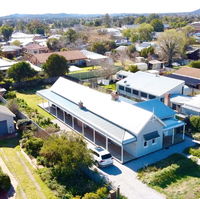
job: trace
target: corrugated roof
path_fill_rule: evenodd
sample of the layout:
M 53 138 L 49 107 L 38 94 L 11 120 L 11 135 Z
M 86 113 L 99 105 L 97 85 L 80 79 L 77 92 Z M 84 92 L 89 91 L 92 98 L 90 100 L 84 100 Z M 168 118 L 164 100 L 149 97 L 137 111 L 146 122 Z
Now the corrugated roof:
M 120 144 L 125 143 L 132 141 L 136 141 L 136 137 L 132 134 L 128 132 L 124 129 L 114 124 L 99 116 L 92 112 L 87 109 L 80 109 L 78 105 L 75 103 L 55 93 L 49 89 L 45 89 L 47 90 L 41 90 L 36 93 L 48 100 L 60 107 L 64 110 L 74 115 L 78 118 L 83 121 L 90 126 L 94 127 L 102 132 L 110 138 Z
M 135 106 L 137 106 L 153 113 L 160 119 L 162 120 L 167 118 L 174 117 L 175 113 L 172 109 L 167 106 L 159 100 L 157 99 L 154 99 L 150 100 L 142 102 L 136 103 Z
M 15 117 L 15 113 L 14 115 L 7 107 L 0 105 L 0 114 L 7 115 L 14 117 Z
M 93 60 L 98 59 L 105 59 L 109 57 L 96 53 L 86 50 L 81 50 L 82 53 L 89 59 L 95 59 Z
M 59 95 L 77 104 L 82 101 L 84 106 L 90 111 L 110 121 L 131 132 L 137 135 L 142 129 L 149 120 L 153 117 L 152 113 L 143 109 L 123 101 L 115 101 L 111 100 L 111 96 L 107 94 L 97 91 L 74 82 L 68 80 L 64 78 L 60 77 L 54 84 L 50 89 L 50 90 Z
M 44 53 L 32 55 L 38 60 L 38 62 L 42 64 L 43 63 L 45 63 L 49 56 L 53 54 L 57 54 L 63 56 L 64 56 L 67 61 L 82 60 L 87 59 L 87 58 L 81 51 L 77 50 L 72 50 L 74 51 L 64 51 L 58 52 L 48 53 Z
M 179 127 L 184 125 L 185 123 L 181 121 L 174 118 L 169 118 L 171 119 L 167 119 L 163 120 L 163 121 L 165 125 L 164 130 L 165 128 L 165 130 Z
M 173 89 L 177 87 L 177 86 L 184 85 L 184 81 L 179 80 L 163 76 L 153 74 L 145 72 L 140 71 L 130 75 L 126 78 L 117 82 L 117 84 L 130 87 L 130 88 L 134 89 L 147 93 L 157 96 L 161 96 L 169 92 Z

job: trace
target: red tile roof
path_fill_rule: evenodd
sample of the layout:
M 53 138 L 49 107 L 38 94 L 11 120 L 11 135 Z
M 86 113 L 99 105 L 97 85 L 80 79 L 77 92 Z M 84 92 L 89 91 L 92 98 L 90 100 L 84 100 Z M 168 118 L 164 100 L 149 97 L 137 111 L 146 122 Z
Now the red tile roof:
M 78 50 L 74 50 L 70 51 L 64 51 L 58 52 L 48 53 L 44 53 L 32 55 L 37 59 L 37 62 L 41 64 L 45 63 L 49 56 L 53 54 L 57 54 L 66 57 L 64 58 L 68 61 L 83 60 L 88 58 L 80 51 Z

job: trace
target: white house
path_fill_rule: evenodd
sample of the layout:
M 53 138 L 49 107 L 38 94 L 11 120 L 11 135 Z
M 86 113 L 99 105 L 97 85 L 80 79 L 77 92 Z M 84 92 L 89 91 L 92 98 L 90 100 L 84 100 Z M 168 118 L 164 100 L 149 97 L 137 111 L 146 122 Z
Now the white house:
M 86 50 L 81 50 L 82 53 L 87 57 L 86 64 L 88 66 L 90 66 L 101 65 L 102 63 L 107 64 L 113 64 L 113 60 L 107 56 L 102 55 L 97 53 Z
M 3 136 L 5 136 L 11 134 L 15 132 L 14 122 L 14 118 L 15 116 L 7 107 L 0 105 L 0 137 Z
M 152 102 L 146 105 L 146 104 L 137 103 L 137 104 L 127 102 L 118 97 L 117 93 L 111 95 L 100 92 L 60 77 L 51 88 L 43 90 L 37 92 L 38 95 L 48 101 L 40 105 L 46 110 L 86 139 L 94 144 L 99 145 L 109 150 L 116 159 L 123 163 L 150 153 L 172 144 L 174 144 L 184 139 L 184 123 L 175 119 L 174 118 L 174 111 L 173 111 L 158 100 L 152 100 Z
M 0 58 L 0 71 L 5 72 L 14 64 L 18 62 L 10 61 L 7 59 Z
M 167 77 L 140 71 L 135 73 L 129 73 L 131 74 L 124 79 L 123 79 L 117 82 L 117 92 L 122 95 L 125 96 L 142 100 L 154 99 L 155 98 L 159 99 L 163 101 L 166 94 L 183 94 L 184 90 L 184 86 L 185 82 L 181 80 L 178 80 Z
M 192 96 L 194 97 L 189 96 L 179 95 L 175 95 L 170 98 L 171 107 L 179 113 L 181 113 L 185 115 L 199 115 L 200 117 L 200 95 Z

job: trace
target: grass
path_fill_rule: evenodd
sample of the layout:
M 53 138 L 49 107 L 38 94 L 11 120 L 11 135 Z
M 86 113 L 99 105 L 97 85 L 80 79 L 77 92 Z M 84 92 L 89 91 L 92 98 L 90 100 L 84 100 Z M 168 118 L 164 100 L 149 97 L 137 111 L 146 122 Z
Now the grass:
M 150 186 L 155 189 L 163 193 L 167 196 L 167 199 L 200 199 L 200 167 L 193 161 L 180 154 L 175 154 L 159 162 L 149 166 L 139 171 L 138 176 L 142 181 Z
M 47 117 L 51 119 L 55 119 L 52 115 L 45 111 L 37 105 L 40 104 L 43 102 L 45 102 L 45 100 L 44 100 L 39 96 L 35 94 L 37 90 L 41 90 L 39 88 L 37 89 L 21 90 L 16 92 L 17 98 L 19 98 L 24 99 L 29 106 L 34 109 L 37 109 L 39 113 L 45 117 Z
M 1 157 L 4 161 L 10 171 L 19 183 L 16 191 L 17 195 L 16 199 L 20 199 L 23 198 L 22 195 L 22 189 L 25 194 L 26 194 L 27 198 L 28 199 L 43 199 L 42 195 L 43 195 L 48 199 L 55 199 L 57 198 L 54 194 L 44 183 L 40 178 L 37 173 L 35 169 L 32 166 L 24 157 L 20 150 L 19 151 L 18 139 L 13 139 L 9 140 L 6 140 L 6 143 L 1 141 L 0 144 L 2 146 L 0 151 L 0 155 Z M 33 182 L 29 177 L 27 174 L 27 170 L 25 169 L 25 165 L 26 166 L 35 180 L 38 185 L 40 190 L 37 189 Z
M 110 90 L 115 91 L 116 89 L 116 84 L 111 84 L 102 86 L 103 87 Z
M 70 72 L 67 74 L 72 74 L 86 72 L 96 70 L 101 69 L 101 66 L 92 66 L 88 67 L 80 67 L 81 70 Z

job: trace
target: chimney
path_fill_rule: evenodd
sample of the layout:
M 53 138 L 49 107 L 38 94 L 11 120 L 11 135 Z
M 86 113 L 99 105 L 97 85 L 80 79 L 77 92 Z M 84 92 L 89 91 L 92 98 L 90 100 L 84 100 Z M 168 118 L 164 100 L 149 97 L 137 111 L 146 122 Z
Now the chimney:
M 168 93 L 166 93 L 164 97 L 164 103 L 166 106 L 170 106 L 170 94 Z
M 81 100 L 78 104 L 80 109 L 83 109 L 84 108 L 83 103 Z
M 111 94 L 112 100 L 117 101 L 119 98 L 119 96 L 117 92 L 115 91 L 114 90 Z

